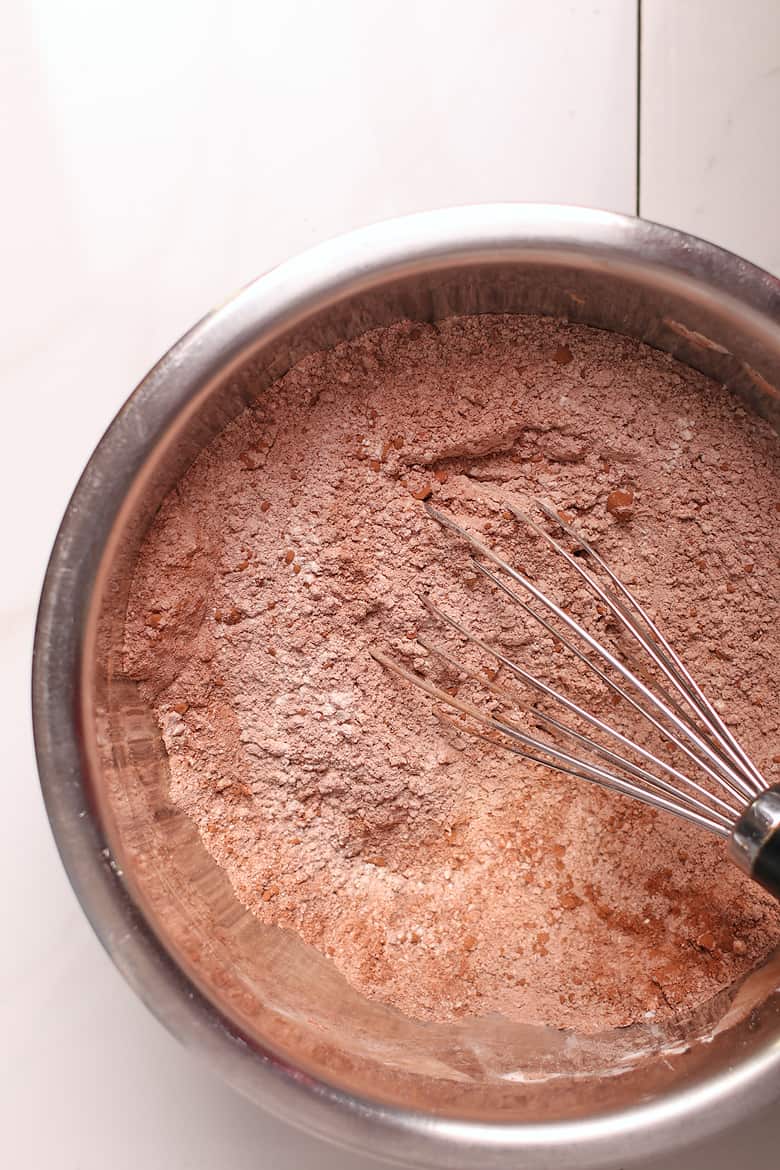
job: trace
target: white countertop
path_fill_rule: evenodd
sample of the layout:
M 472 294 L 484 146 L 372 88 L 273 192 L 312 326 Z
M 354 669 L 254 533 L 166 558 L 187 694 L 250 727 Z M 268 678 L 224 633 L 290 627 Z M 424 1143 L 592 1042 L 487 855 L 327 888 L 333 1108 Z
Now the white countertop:
M 3 296 L 0 350 L 6 445 L 1 463 L 3 573 L 0 583 L 1 690 L 7 810 L 0 822 L 0 896 L 5 926 L 0 1007 L 5 1057 L 0 1068 L 0 1114 L 7 1165 L 23 1170 L 200 1170 L 248 1168 L 358 1170 L 366 1160 L 340 1154 L 270 1118 L 234 1094 L 164 1032 L 114 970 L 85 921 L 58 860 L 40 800 L 32 752 L 28 695 L 32 624 L 45 561 L 70 489 L 105 425 L 146 370 L 190 324 L 237 286 L 312 242 L 385 216 L 439 205 L 501 199 L 561 200 L 632 212 L 637 208 L 637 5 L 631 0 L 515 2 L 299 0 L 276 4 L 206 0 L 6 0 L 0 86 L 4 176 L 0 189 L 0 254 Z M 780 8 L 774 0 L 644 0 L 639 204 L 645 214 L 709 236 L 776 270 L 780 265 L 776 201 L 779 182 L 776 122 L 780 101 Z M 652 1170 L 721 1170 L 779 1148 L 780 1119 L 768 1111 L 746 1146 L 731 1134 Z

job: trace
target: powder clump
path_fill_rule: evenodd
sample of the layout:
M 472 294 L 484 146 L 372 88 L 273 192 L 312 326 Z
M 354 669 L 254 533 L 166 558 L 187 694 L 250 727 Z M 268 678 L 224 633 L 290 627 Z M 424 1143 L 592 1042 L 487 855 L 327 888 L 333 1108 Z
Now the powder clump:
M 765 958 L 780 939 L 780 915 L 773 902 L 732 867 L 720 843 L 663 814 L 542 769 L 473 739 L 370 658 L 369 648 L 381 645 L 412 669 L 431 669 L 416 638 L 430 623 L 418 597 L 427 592 L 532 670 L 565 689 L 572 664 L 551 639 L 533 630 L 473 571 L 451 540 L 426 518 L 420 501 L 429 497 L 517 560 L 529 554 L 508 504 L 541 496 L 583 528 L 649 609 L 770 779 L 779 782 L 777 552 L 771 538 L 780 457 L 774 433 L 703 376 L 628 338 L 536 317 L 487 316 L 391 326 L 305 359 L 263 394 L 204 451 L 160 509 L 141 550 L 127 615 L 125 665 L 156 714 L 170 759 L 170 798 L 195 821 L 207 850 L 226 871 L 241 902 L 264 921 L 292 929 L 329 958 L 357 989 L 420 1019 L 499 1013 L 514 1020 L 596 1031 L 648 1018 L 684 1017 Z M 574 582 L 540 560 L 541 580 L 576 612 L 584 603 Z M 464 679 L 441 667 L 437 681 L 457 693 Z

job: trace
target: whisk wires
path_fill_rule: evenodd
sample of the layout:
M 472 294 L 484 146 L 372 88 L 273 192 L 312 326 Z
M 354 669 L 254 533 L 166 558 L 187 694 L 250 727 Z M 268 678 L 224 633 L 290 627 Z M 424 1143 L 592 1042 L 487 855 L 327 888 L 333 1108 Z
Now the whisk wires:
M 642 604 L 579 531 L 545 503 L 534 502 L 544 518 L 573 542 L 577 556 L 526 512 L 508 502 L 507 512 L 572 568 L 617 629 L 628 636 L 638 658 L 652 670 L 653 682 L 648 683 L 645 669 L 633 666 L 633 655 L 613 649 L 549 596 L 526 572 L 510 564 L 476 534 L 427 501 L 423 504 L 428 517 L 471 547 L 470 566 L 585 668 L 619 702 L 624 703 L 673 750 L 656 752 L 518 662 L 425 596 L 420 600 L 436 623 L 482 654 L 491 658 L 534 698 L 522 698 L 478 674 L 436 642 L 418 635 L 418 642 L 424 650 L 492 695 L 496 709 L 490 711 L 456 696 L 376 648 L 370 652 L 380 664 L 456 714 L 455 726 L 532 762 L 624 794 L 688 820 L 718 836 L 728 837 L 743 808 L 768 785 Z M 531 721 L 531 728 L 505 714 L 514 706 Z

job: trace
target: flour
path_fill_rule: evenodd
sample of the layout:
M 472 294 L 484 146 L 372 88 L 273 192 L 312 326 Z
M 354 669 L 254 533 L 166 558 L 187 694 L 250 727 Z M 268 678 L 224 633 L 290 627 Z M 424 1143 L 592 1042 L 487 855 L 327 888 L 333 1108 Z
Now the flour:
M 304 360 L 235 421 L 201 456 L 163 504 L 141 551 L 127 617 L 126 666 L 157 715 L 170 761 L 172 800 L 190 816 L 243 903 L 263 920 L 294 930 L 331 959 L 357 989 L 420 1019 L 489 1014 L 587 1031 L 686 1014 L 760 962 L 780 940 L 780 915 L 775 905 L 729 863 L 721 844 L 663 814 L 518 760 L 442 721 L 433 705 L 374 663 L 367 650 L 378 645 L 466 696 L 464 680 L 426 657 L 415 635 L 437 633 L 418 598 L 424 591 L 555 686 L 583 685 L 551 639 L 531 628 L 469 566 L 462 548 L 425 517 L 420 500 L 428 494 L 517 563 L 532 563 L 544 585 L 577 615 L 592 617 L 583 591 L 531 542 L 505 506 L 540 496 L 575 519 L 647 606 L 771 781 L 779 781 L 777 525 L 778 442 L 770 429 L 703 376 L 627 338 L 548 319 L 494 316 L 392 326 Z M 597 710 L 608 698 L 586 692 Z

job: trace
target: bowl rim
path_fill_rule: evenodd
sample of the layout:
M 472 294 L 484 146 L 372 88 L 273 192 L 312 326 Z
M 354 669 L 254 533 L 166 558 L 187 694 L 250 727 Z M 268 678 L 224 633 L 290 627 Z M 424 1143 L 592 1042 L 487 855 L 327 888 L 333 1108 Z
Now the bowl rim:
M 598 255 L 600 261 L 655 269 L 675 286 L 695 284 L 699 295 L 725 300 L 780 351 L 780 281 L 731 253 L 679 231 L 615 213 L 551 204 L 485 204 L 420 213 L 362 228 L 319 245 L 263 275 L 204 317 L 152 368 L 117 414 L 90 458 L 67 506 L 48 564 L 36 622 L 32 679 L 33 728 L 38 769 L 47 813 L 63 864 L 83 909 L 108 954 L 143 1001 L 176 1037 L 205 1056 L 236 1088 L 283 1119 L 345 1147 L 412 1166 L 497 1167 L 523 1164 L 581 1168 L 627 1163 L 690 1144 L 759 1109 L 780 1093 L 780 1045 L 753 1055 L 693 1087 L 669 1092 L 656 1101 L 589 1118 L 542 1123 L 459 1121 L 393 1107 L 359 1097 L 297 1071 L 267 1051 L 254 1048 L 185 975 L 136 907 L 111 861 L 98 819 L 89 804 L 81 696 L 87 614 L 98 565 L 123 498 L 143 463 L 147 449 L 218 375 L 245 360 L 257 338 L 281 329 L 318 307 L 416 268 L 494 260 L 559 258 L 568 253 L 581 264 Z

